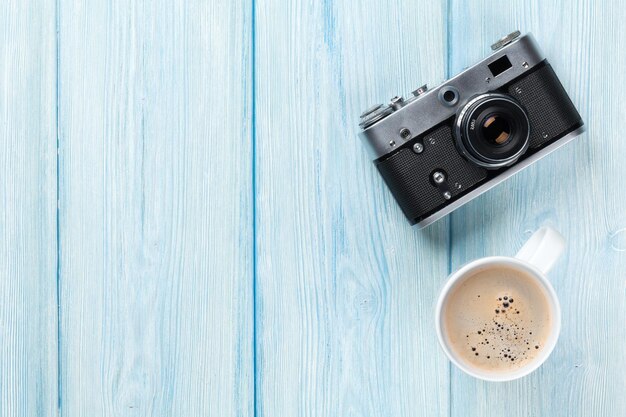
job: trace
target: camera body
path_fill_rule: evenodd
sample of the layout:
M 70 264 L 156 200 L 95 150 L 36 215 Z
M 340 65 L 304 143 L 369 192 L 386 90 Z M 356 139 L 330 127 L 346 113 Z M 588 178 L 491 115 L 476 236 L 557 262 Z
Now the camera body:
M 539 49 L 532 35 L 514 32 L 492 45 L 493 54 L 475 65 L 465 70 L 436 88 L 429 90 L 424 86 L 415 90 L 411 98 L 394 97 L 389 104 L 374 106 L 361 115 L 360 136 L 376 166 L 410 223 L 424 228 L 584 132 L 584 123 L 553 70 Z

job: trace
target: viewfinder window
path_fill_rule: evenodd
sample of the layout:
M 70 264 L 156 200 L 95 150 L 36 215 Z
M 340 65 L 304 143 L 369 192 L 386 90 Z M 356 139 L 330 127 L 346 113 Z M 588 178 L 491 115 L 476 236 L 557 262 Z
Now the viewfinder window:
M 510 61 L 506 55 L 505 55 L 500 58 L 489 64 L 488 65 L 489 68 L 494 77 L 496 77 L 505 71 L 512 67 L 512 65 Z

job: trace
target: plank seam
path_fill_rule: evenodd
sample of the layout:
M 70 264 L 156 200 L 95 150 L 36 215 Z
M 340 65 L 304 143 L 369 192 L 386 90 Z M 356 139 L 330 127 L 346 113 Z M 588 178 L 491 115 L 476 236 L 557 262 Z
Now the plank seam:
M 257 146 L 256 121 L 256 88 L 257 84 L 256 75 L 256 0 L 251 0 L 251 105 L 251 149 L 252 157 L 251 164 L 252 214 L 252 311 L 252 323 L 253 327 L 252 332 L 252 370 L 253 372 L 252 391 L 253 406 L 252 413 L 254 417 L 258 416 L 257 364 L 257 274 L 258 270 L 257 251 L 257 166 L 256 162 Z
M 61 350 L 61 307 L 60 296 L 61 290 L 60 286 L 61 272 L 61 251 L 60 228 L 60 126 L 60 57 L 60 0 L 56 0 L 55 5 L 55 57 L 56 61 L 55 66 L 55 98 L 56 102 L 55 111 L 56 153 L 56 226 L 56 296 L 57 318 L 57 346 L 57 415 L 62 415 L 61 410 L 62 400 L 61 395 L 62 391 L 61 386 L 62 382 L 61 371 L 62 373 Z
M 445 18 L 446 54 L 445 78 L 449 79 L 451 75 L 451 36 L 450 32 L 451 12 L 451 0 L 446 0 L 445 6 L 446 8 L 445 12 L 446 14 Z M 450 213 L 447 224 L 448 230 L 448 242 L 447 247 L 448 263 L 447 268 L 448 275 L 452 273 L 452 254 L 453 224 L 452 217 L 455 213 Z M 449 417 L 452 417 L 452 395 L 453 391 L 452 384 L 452 366 L 448 360 L 448 413 Z

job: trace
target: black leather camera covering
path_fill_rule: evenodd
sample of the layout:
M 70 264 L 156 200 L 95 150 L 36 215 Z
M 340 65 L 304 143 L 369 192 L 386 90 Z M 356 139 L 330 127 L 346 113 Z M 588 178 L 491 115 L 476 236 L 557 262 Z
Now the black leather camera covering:
M 527 112 L 531 126 L 530 137 L 530 149 L 538 148 L 555 139 L 563 136 L 574 128 L 583 124 L 580 116 L 555 73 L 550 65 L 546 63 L 536 70 L 505 87 L 504 91 L 520 102 Z
M 456 147 L 450 126 L 443 125 L 421 137 L 424 148 L 422 153 L 417 154 L 410 148 L 405 148 L 379 163 L 377 167 L 404 213 L 411 223 L 415 224 L 420 217 L 447 202 L 442 195 L 441 190 L 431 182 L 432 174 L 437 170 L 444 171 L 452 198 L 461 194 L 466 190 L 486 178 L 487 174 L 486 170 L 471 163 L 461 156 Z

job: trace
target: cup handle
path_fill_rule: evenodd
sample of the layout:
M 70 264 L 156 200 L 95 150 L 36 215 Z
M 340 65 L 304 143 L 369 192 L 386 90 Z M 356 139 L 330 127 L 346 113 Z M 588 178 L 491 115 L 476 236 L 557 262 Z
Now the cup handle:
M 562 253 L 565 247 L 565 240 L 559 232 L 550 227 L 542 227 L 533 234 L 516 255 L 517 258 L 533 265 L 539 269 L 543 274 L 547 274 Z

